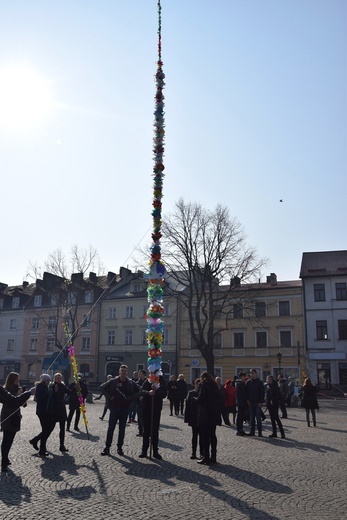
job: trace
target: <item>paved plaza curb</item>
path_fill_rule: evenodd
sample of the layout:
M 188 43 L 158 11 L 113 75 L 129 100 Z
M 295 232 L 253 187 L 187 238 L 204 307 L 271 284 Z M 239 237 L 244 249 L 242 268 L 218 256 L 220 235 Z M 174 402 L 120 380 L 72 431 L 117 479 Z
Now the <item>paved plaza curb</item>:
M 135 518 L 139 520 L 170 518 L 174 519 L 250 519 L 269 520 L 300 519 L 341 520 L 346 518 L 347 498 L 346 464 L 347 460 L 347 400 L 321 400 L 316 428 L 306 426 L 304 409 L 288 409 L 288 419 L 283 421 L 287 439 L 268 439 L 271 430 L 269 418 L 264 423 L 264 438 L 236 437 L 234 427 L 217 427 L 218 444 L 217 465 L 203 466 L 190 459 L 191 433 L 182 416 L 170 418 L 167 400 L 163 410 L 159 445 L 163 460 L 139 459 L 142 438 L 137 437 L 137 424 L 127 425 L 123 457 L 117 455 L 115 441 L 108 458 L 100 455 L 105 443 L 107 420 L 99 420 L 103 407 L 103 400 L 87 405 L 89 440 L 80 421 L 80 432 L 66 432 L 66 445 L 69 449 L 69 453 L 60 453 L 57 427 L 48 441 L 47 447 L 52 456 L 42 461 L 28 441 L 39 429 L 39 421 L 35 414 L 35 403 L 31 400 L 23 411 L 22 430 L 17 435 L 10 453 L 11 469 L 0 479 L 0 517 L 9 520 L 45 520 L 54 517 L 72 518 L 78 515 L 85 520 Z

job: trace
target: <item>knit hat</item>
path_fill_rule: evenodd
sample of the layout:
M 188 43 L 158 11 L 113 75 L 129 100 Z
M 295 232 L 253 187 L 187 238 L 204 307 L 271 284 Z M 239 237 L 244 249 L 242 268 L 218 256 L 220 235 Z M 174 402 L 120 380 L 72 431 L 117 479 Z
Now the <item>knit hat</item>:
M 227 381 L 226 379 L 226 385 L 230 384 L 232 382 L 229 378 Z
M 51 381 L 51 377 L 47 374 L 42 374 L 40 377 L 40 381 L 41 383 L 47 381 Z

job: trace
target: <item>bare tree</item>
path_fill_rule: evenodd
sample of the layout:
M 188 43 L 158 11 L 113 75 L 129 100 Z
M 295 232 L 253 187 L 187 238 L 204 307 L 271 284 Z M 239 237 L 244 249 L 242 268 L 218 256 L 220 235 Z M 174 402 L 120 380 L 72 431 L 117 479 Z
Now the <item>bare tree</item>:
M 245 232 L 236 218 L 231 218 L 228 209 L 219 204 L 214 211 L 205 210 L 199 203 L 187 203 L 181 198 L 176 204 L 174 213 L 167 216 L 163 223 L 163 256 L 169 273 L 168 280 L 172 291 L 188 315 L 192 346 L 200 351 L 206 362 L 207 370 L 213 375 L 216 343 L 216 337 L 220 332 L 229 328 L 229 322 L 238 301 L 251 298 L 251 293 L 245 294 L 241 289 L 241 282 L 249 284 L 258 277 L 261 269 L 266 263 L 266 259 L 258 259 L 255 249 L 247 246 Z

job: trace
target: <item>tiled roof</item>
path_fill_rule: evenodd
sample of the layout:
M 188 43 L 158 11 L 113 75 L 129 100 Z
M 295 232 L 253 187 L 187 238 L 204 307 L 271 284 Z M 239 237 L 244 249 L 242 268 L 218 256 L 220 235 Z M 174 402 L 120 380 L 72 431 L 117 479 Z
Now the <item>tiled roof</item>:
M 347 275 L 347 250 L 343 250 L 339 251 L 308 252 L 303 252 L 300 274 L 300 278 L 310 277 Z

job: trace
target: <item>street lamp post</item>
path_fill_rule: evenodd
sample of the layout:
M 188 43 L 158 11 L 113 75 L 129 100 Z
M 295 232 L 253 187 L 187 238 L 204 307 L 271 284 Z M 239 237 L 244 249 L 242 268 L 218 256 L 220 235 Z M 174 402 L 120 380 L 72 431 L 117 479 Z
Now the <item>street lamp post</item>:
M 278 360 L 279 372 L 279 376 L 281 373 L 281 365 L 282 355 L 279 351 L 277 355 Z

